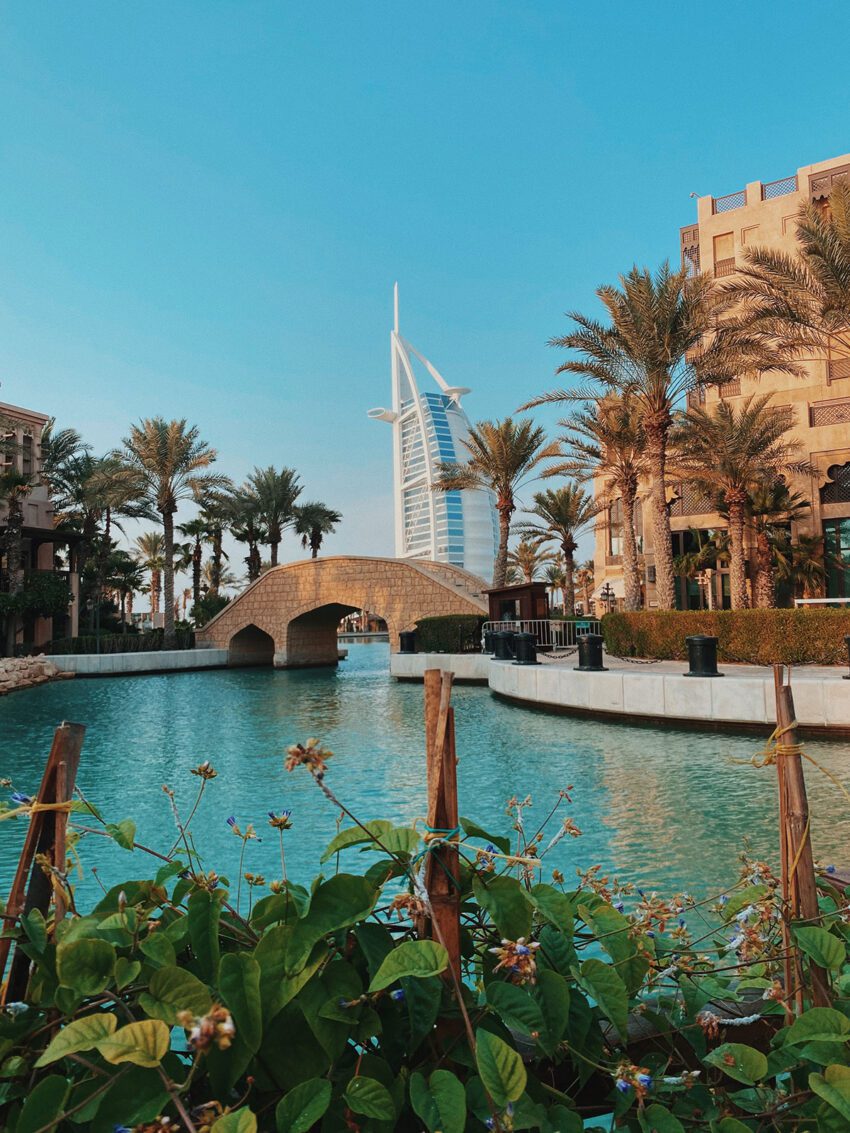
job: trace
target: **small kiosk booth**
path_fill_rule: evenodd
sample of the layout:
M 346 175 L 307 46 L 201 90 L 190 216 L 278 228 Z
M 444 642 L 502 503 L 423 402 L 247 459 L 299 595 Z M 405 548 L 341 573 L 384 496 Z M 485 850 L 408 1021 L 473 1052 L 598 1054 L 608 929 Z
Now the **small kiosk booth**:
M 489 604 L 489 618 L 490 622 L 549 620 L 549 604 L 546 582 L 529 582 L 515 585 L 486 590 Z

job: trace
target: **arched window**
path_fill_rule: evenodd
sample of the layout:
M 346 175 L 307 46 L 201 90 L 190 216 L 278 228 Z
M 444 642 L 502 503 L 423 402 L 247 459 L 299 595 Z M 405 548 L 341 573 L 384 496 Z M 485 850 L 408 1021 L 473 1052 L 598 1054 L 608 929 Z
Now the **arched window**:
M 827 481 L 820 489 L 820 500 L 822 504 L 846 503 L 850 501 L 850 462 L 840 465 L 833 465 L 827 471 Z

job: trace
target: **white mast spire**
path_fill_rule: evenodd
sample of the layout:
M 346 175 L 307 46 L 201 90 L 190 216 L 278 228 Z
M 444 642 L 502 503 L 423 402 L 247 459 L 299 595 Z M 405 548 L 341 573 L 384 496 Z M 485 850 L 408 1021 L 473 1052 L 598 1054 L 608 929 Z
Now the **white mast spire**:
M 398 288 L 398 284 L 396 281 L 394 284 L 394 330 L 397 336 L 399 332 L 399 309 Z

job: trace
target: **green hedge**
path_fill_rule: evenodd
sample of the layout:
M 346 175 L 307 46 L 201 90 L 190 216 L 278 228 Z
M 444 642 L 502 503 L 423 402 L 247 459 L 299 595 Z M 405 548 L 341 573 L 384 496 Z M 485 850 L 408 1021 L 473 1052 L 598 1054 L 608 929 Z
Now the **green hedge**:
M 416 631 L 417 649 L 421 652 L 442 652 L 451 653 L 480 651 L 481 629 L 486 619 L 483 615 L 447 615 L 420 619 L 417 624 Z
M 93 634 L 70 638 L 62 638 L 37 647 L 37 651 L 50 655 L 107 654 L 135 653 L 153 651 L 161 651 L 165 648 L 163 631 L 158 629 L 142 634 L 129 633 L 123 634 L 102 633 L 99 638 Z M 179 650 L 195 648 L 195 637 L 192 629 L 176 629 L 174 641 L 168 648 Z
M 832 665 L 846 664 L 848 659 L 845 635 L 850 635 L 850 609 L 758 609 L 739 611 L 648 611 L 608 614 L 601 620 L 606 650 L 613 655 L 678 660 L 687 658 L 686 636 L 702 634 L 718 637 L 718 659 L 766 665 L 774 663 L 814 663 Z

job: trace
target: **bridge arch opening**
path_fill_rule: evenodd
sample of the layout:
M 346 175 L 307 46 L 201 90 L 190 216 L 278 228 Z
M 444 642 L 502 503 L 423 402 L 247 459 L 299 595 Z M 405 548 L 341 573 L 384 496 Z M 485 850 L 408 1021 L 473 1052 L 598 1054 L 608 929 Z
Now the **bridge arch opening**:
M 228 666 L 266 665 L 272 666 L 275 655 L 275 640 L 267 633 L 252 623 L 243 628 L 231 637 L 228 646 Z
M 303 667 L 337 665 L 339 658 L 338 632 L 340 623 L 345 616 L 357 610 L 358 606 L 335 602 L 330 602 L 303 612 L 290 620 L 287 627 L 284 651 L 275 658 L 276 665 L 284 667 Z

